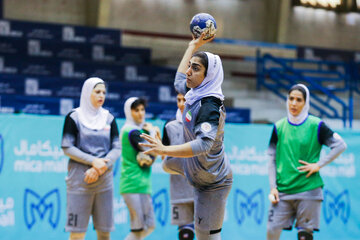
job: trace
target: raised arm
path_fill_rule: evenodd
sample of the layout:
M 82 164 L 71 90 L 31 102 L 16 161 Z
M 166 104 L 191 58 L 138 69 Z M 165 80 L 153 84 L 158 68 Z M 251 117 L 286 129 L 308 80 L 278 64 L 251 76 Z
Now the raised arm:
M 189 42 L 188 47 L 185 52 L 181 61 L 178 67 L 177 72 L 183 73 L 185 74 L 188 68 L 188 64 L 193 54 L 203 45 L 211 41 L 215 38 L 215 36 L 209 39 L 205 40 L 203 38 L 205 37 L 205 33 L 201 33 L 203 34 L 199 38 L 195 39 L 193 35 L 193 39 Z
M 189 62 L 193 54 L 203 45 L 211 41 L 216 37 L 214 36 L 209 39 L 205 40 L 203 39 L 206 33 L 202 33 L 202 34 L 199 38 L 195 39 L 193 35 L 193 40 L 190 41 L 181 61 L 178 67 L 177 72 L 174 83 L 176 91 L 185 95 L 186 93 L 186 72 L 188 68 Z

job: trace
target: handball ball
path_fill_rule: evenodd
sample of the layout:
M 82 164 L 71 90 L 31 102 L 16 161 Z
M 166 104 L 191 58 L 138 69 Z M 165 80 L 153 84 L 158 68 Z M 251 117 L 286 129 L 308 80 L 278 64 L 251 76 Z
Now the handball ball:
M 197 39 L 200 36 L 203 31 L 205 31 L 206 35 L 205 34 L 204 40 L 208 39 L 214 36 L 215 33 L 217 29 L 216 21 L 215 20 L 210 14 L 206 13 L 197 13 L 192 19 L 190 23 L 190 30 Z
M 144 152 L 139 152 L 136 157 L 138 163 L 140 167 L 150 167 L 152 165 L 153 161 L 153 160 L 150 155 L 146 154 L 142 153 Z

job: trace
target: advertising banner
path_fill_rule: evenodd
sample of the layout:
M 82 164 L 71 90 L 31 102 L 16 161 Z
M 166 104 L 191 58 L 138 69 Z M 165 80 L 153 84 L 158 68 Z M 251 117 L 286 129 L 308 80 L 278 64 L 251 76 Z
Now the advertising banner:
M 149 64 L 150 62 L 151 53 L 150 49 L 144 48 L 123 47 L 119 46 L 96 44 L 52 41 L 40 39 L 29 39 L 6 37 L 0 37 L 0 55 L 7 54 L 15 58 L 20 59 L 24 57 L 36 57 L 43 58 L 45 62 L 49 59 L 72 60 L 80 60 L 88 62 L 90 61 L 97 62 L 103 62 L 117 64 Z
M 26 21 L 10 20 L 0 19 L 0 36 L 4 37 L 19 38 L 23 38 L 27 39 L 29 38 L 49 40 L 68 42 L 86 43 L 110 45 L 119 46 L 121 45 L 121 31 L 119 30 L 102 28 L 94 28 L 82 26 L 67 25 L 48 23 L 43 23 Z
M 106 81 L 123 81 L 135 83 L 153 82 L 154 83 L 173 83 L 176 71 L 174 68 L 149 65 L 128 65 L 114 64 L 103 62 L 84 61 L 74 60 L 61 60 L 53 58 L 45 59 L 42 57 L 22 57 L 20 58 L 10 54 L 0 54 L 0 74 L 17 74 L 35 77 L 39 77 L 43 76 L 50 77 L 59 77 L 64 78 L 79 79 L 83 80 L 89 77 L 95 76 L 102 78 Z
M 68 159 L 63 153 L 60 146 L 64 117 L 57 116 L 11 115 L 1 114 L 0 120 L 0 232 L 3 240 L 52 239 L 68 239 L 68 233 L 64 232 L 65 221 L 66 193 L 65 177 L 67 173 L 67 165 Z M 267 212 L 269 208 L 269 202 L 267 198 L 269 187 L 267 172 L 267 148 L 273 126 L 267 125 L 227 124 L 225 128 L 225 151 L 231 163 L 234 176 L 234 182 L 228 199 L 222 233 L 222 239 L 265 239 L 266 233 Z M 360 193 L 359 160 L 360 152 L 360 131 L 340 130 L 338 132 L 344 139 L 348 146 L 347 150 L 329 166 L 324 167 L 321 171 L 325 184 L 324 191 L 324 200 L 322 204 L 320 231 L 313 236 L 317 239 L 322 240 L 341 239 L 354 240 L 359 238 L 360 234 Z M 170 224 L 169 175 L 162 170 L 160 157 L 152 167 L 152 182 L 153 190 L 152 195 L 156 219 L 156 230 L 146 239 L 153 240 L 177 239 L 177 227 Z M 129 213 L 119 191 L 120 164 L 118 160 L 114 167 L 114 209 L 115 231 L 111 233 L 112 239 L 124 239 L 129 231 Z M 86 239 L 96 239 L 96 233 L 90 220 Z M 281 239 L 296 239 L 296 230 L 289 232 L 283 232 Z M 155 125 L 163 129 L 164 121 L 151 121 Z M 124 119 L 118 119 L 117 123 L 120 128 L 124 123 Z M 324 152 L 329 150 L 325 147 Z

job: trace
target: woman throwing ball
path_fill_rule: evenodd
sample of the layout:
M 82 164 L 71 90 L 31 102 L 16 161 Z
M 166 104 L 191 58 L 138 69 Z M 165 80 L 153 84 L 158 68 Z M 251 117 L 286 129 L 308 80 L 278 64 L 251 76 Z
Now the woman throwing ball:
M 220 57 L 208 52 L 196 52 L 198 48 L 206 43 L 211 41 L 214 37 L 204 40 L 205 33 L 203 32 L 200 37 L 191 41 L 190 42 L 180 63 L 175 79 L 175 87 L 178 92 L 185 95 L 186 102 L 183 116 L 185 144 L 178 145 L 164 146 L 161 141 L 144 134 L 140 135 L 150 143 L 141 145 L 151 148 L 145 153 L 150 153 L 167 156 L 171 156 L 174 161 L 164 162 L 163 167 L 170 173 L 184 175 L 188 180 L 190 184 L 194 186 L 194 216 L 196 236 L 198 240 L 219 240 L 225 211 L 226 200 L 231 188 L 232 182 L 232 174 L 229 162 L 225 155 L 223 142 L 224 138 L 225 110 L 223 103 L 224 97 L 222 93 L 221 85 L 223 81 L 223 69 Z

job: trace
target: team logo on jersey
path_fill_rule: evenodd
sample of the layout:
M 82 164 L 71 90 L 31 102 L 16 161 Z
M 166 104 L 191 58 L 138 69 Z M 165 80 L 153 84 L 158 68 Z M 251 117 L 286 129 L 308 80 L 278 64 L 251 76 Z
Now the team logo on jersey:
M 42 220 L 44 219 L 47 212 L 49 211 L 48 218 L 48 222 L 50 226 L 54 229 L 56 228 L 59 222 L 60 218 L 60 194 L 58 189 L 54 189 L 50 191 L 43 196 L 42 197 L 31 189 L 25 189 L 24 202 L 24 217 L 26 226 L 29 230 L 33 227 L 36 222 L 36 219 L 40 218 Z M 34 216 L 38 215 L 39 217 Z
M 163 226 L 165 226 L 167 221 L 167 218 L 169 214 L 169 199 L 168 194 L 166 189 L 162 189 L 159 191 L 152 197 L 154 210 L 157 221 Z
M 255 221 L 259 226 L 263 220 L 265 204 L 264 203 L 264 194 L 262 189 L 259 189 L 249 195 L 239 189 L 236 189 L 234 196 L 234 207 L 235 217 L 237 221 L 237 222 L 240 226 L 244 221 L 247 215 L 249 218 L 252 214 Z
M 205 122 L 201 124 L 201 128 L 203 132 L 207 133 L 211 131 L 211 127 L 212 128 L 210 123 L 206 122 Z
M 186 113 L 185 119 L 188 123 L 189 122 L 192 120 L 192 114 L 190 110 Z
M 326 188 L 324 191 L 323 211 L 325 222 L 328 224 L 332 221 L 335 216 L 341 219 L 344 224 L 348 222 L 350 215 L 350 199 L 349 192 L 347 189 L 340 193 L 341 194 L 336 195 L 328 190 Z

